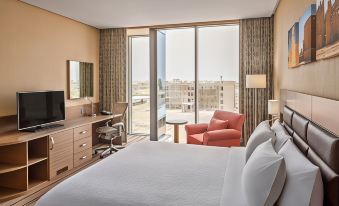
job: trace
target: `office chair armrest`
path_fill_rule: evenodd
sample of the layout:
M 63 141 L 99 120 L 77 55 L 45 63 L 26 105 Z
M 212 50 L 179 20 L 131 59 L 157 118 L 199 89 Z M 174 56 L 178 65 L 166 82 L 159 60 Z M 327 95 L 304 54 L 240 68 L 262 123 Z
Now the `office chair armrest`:
M 105 124 L 108 128 L 109 126 L 109 124 L 113 121 L 111 120 L 107 121 Z

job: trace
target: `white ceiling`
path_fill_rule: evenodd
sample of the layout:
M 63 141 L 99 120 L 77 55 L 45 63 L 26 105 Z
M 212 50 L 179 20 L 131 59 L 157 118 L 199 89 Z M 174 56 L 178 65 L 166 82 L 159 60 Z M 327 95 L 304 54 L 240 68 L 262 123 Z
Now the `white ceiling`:
M 21 0 L 24 2 L 81 22 L 99 28 L 132 27 L 154 25 L 184 23 L 213 21 L 263 17 L 268 17 L 272 15 L 279 0 Z

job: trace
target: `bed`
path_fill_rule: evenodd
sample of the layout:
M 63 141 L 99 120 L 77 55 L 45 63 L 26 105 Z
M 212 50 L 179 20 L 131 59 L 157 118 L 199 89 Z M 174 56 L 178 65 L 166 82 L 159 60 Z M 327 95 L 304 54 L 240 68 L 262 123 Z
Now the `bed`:
M 137 205 L 141 206 L 162 205 L 181 205 L 190 206 L 203 205 L 207 206 L 211 205 L 247 206 L 241 191 L 241 173 L 245 165 L 245 148 L 241 147 L 228 148 L 212 147 L 154 142 L 147 142 L 143 143 L 137 143 L 111 156 L 66 180 L 47 193 L 37 202 L 37 206 L 53 206 L 66 205 L 79 206 L 94 205 L 98 206 L 105 205 L 115 205 L 128 206 Z M 324 188 L 324 205 L 339 206 L 339 170 L 339 142 L 337 137 L 316 125 L 294 111 L 286 107 L 284 111 L 283 124 L 300 150 L 311 162 L 319 167 L 323 178 Z
M 61 183 L 41 198 L 36 205 L 47 205 L 51 206 L 70 205 L 78 206 L 91 205 L 179 205 L 193 206 L 200 205 L 220 205 L 223 190 L 228 190 L 227 186 L 231 184 L 224 184 L 224 177 L 232 177 L 242 168 L 245 163 L 244 158 L 244 148 L 230 148 L 210 147 L 154 142 L 143 142 L 134 144 L 94 165 Z

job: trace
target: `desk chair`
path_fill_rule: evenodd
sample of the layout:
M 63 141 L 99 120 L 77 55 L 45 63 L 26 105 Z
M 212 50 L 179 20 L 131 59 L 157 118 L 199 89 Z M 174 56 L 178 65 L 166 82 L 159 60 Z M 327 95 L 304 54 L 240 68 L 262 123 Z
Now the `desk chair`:
M 119 137 L 122 138 L 123 135 L 122 135 L 125 130 L 125 126 L 124 122 L 126 114 L 126 111 L 128 107 L 128 103 L 122 102 L 120 102 L 113 105 L 113 115 L 116 114 L 123 114 L 119 117 L 113 118 L 113 119 L 106 122 L 105 126 L 97 128 L 96 132 L 99 134 L 98 138 L 111 141 L 109 146 L 108 146 L 95 149 L 95 153 L 96 155 L 99 151 L 103 151 L 100 155 L 101 159 L 102 158 L 109 153 L 111 154 L 120 150 L 124 148 L 125 147 L 118 147 L 114 146 L 113 141 L 114 140 Z

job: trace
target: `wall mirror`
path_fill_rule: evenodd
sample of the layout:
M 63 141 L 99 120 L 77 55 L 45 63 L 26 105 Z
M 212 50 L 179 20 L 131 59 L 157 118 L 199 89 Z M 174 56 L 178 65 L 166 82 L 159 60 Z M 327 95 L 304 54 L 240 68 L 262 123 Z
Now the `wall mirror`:
M 85 97 L 93 97 L 93 70 L 94 64 L 92 63 L 82 62 L 69 60 L 68 63 L 68 84 L 69 82 L 68 89 L 68 93 L 69 99 L 77 99 Z

